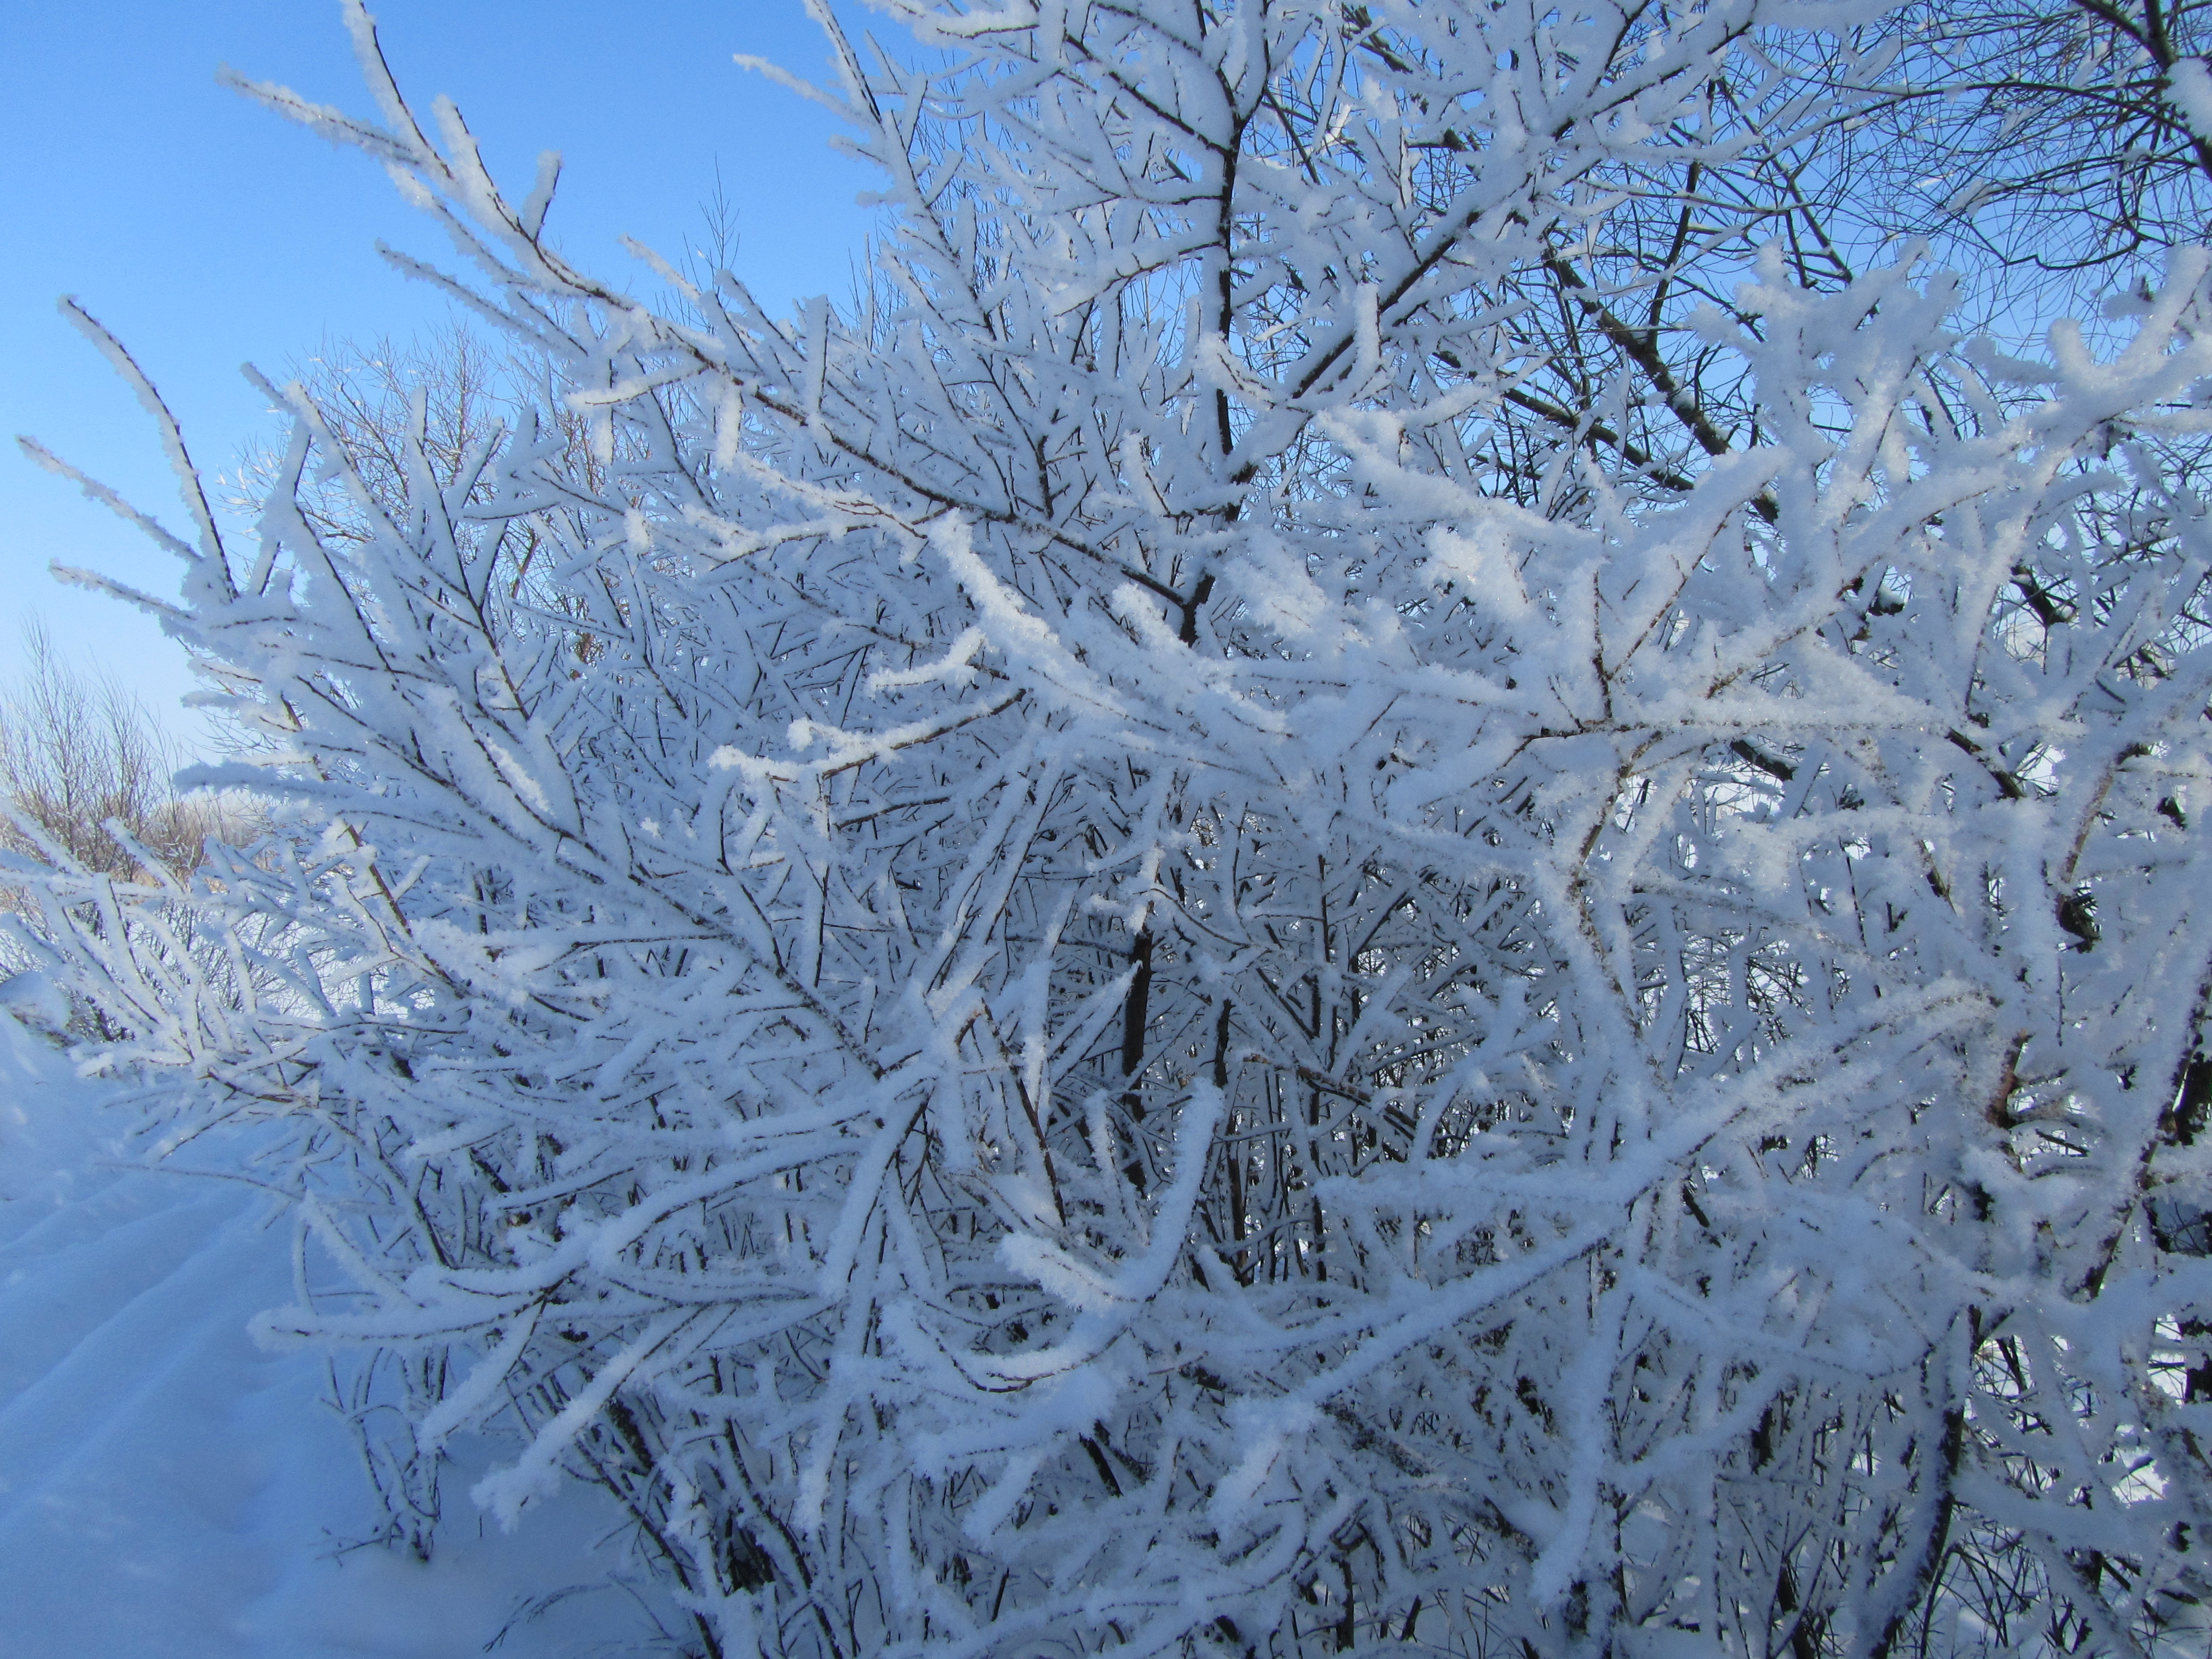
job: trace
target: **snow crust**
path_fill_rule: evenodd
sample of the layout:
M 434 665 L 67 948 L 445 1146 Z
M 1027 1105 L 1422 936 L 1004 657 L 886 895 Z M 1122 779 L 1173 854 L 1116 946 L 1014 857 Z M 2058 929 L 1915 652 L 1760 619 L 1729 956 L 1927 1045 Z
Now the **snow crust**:
M 290 1294 L 293 1227 L 265 1194 L 241 1182 L 149 1170 L 130 1160 L 112 1085 L 77 1078 L 64 1053 L 0 1016 L 0 1596 L 10 1659 L 440 1659 L 485 1650 L 529 1659 L 653 1650 L 654 1620 L 629 1592 L 610 1581 L 603 1541 L 620 1523 L 610 1502 L 572 1486 L 511 1536 L 466 1513 L 452 1517 L 431 1564 L 362 1540 L 380 1522 L 347 1425 L 325 1402 L 327 1362 L 312 1351 L 267 1352 L 247 1334 L 251 1317 Z

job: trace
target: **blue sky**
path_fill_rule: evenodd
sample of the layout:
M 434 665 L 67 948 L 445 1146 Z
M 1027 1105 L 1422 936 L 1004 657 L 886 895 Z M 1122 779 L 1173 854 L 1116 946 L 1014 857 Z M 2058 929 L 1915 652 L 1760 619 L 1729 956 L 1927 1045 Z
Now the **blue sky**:
M 0 0 L 0 678 L 21 667 L 20 622 L 35 614 L 76 660 L 100 665 L 164 710 L 191 685 L 180 653 L 150 621 L 114 601 L 54 583 L 49 562 L 90 567 L 157 594 L 174 592 L 173 565 L 135 532 L 21 456 L 11 438 L 26 432 L 175 526 L 181 520 L 150 422 L 91 348 L 55 312 L 57 296 L 71 293 L 122 339 L 164 391 L 203 471 L 227 470 L 244 444 L 274 428 L 238 368 L 248 360 L 276 371 L 331 339 L 404 337 L 442 320 L 447 303 L 389 270 L 374 252 L 380 240 L 449 264 L 442 237 L 401 204 L 379 167 L 358 154 L 338 151 L 216 83 L 221 64 L 358 114 L 368 113 L 336 0 Z M 717 173 L 738 212 L 738 272 L 771 302 L 848 291 L 853 264 L 877 216 L 854 199 L 874 182 L 866 167 L 830 151 L 831 116 L 731 62 L 742 51 L 824 79 L 826 51 L 797 0 L 674 0 L 636 8 L 595 0 L 370 0 L 400 83 L 421 106 L 441 92 L 458 101 L 497 173 L 525 194 L 540 149 L 563 154 L 563 188 L 549 226 L 569 256 L 603 275 L 646 280 L 618 247 L 624 234 L 677 255 L 695 235 Z

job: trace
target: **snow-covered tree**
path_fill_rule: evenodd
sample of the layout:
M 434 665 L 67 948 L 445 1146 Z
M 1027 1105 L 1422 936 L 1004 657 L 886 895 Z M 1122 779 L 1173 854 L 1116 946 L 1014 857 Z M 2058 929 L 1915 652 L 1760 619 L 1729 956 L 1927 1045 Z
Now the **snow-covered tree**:
M 772 315 L 725 273 L 645 301 L 580 271 L 545 239 L 555 165 L 520 198 L 493 181 L 456 112 L 418 117 L 349 3 L 378 119 L 258 94 L 377 158 L 458 240 L 461 293 L 548 373 L 545 405 L 453 459 L 418 430 L 369 470 L 307 392 L 253 535 L 199 509 L 170 621 L 262 743 L 272 835 L 165 884 L 54 873 L 55 966 L 130 1036 L 108 1054 L 160 1082 L 170 1139 L 240 1118 L 290 1126 L 282 1170 L 314 1248 L 271 1332 L 346 1346 L 366 1443 L 402 1534 L 430 1547 L 442 1447 L 463 1431 L 514 1436 L 512 1461 L 471 1494 L 509 1525 L 570 1477 L 617 1494 L 714 1654 L 1760 1654 L 2203 1651 L 2212 1483 L 2206 1175 L 2208 529 L 2201 487 L 2212 369 L 2208 259 L 2182 248 L 2142 296 L 2011 352 L 1951 332 L 1956 285 L 1908 246 L 1871 259 L 1820 234 L 1821 145 L 1846 143 L 1884 71 L 1820 4 L 1510 6 L 1462 0 L 880 0 L 915 37 L 903 56 L 854 42 L 817 6 L 841 73 L 823 97 L 884 176 L 890 228 L 860 300 Z

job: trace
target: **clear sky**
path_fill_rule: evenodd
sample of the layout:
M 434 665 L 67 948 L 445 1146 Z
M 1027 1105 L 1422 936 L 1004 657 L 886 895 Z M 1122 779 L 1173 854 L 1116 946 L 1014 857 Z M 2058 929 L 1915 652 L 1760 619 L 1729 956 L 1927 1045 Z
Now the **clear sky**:
M 221 64 L 362 116 L 370 112 L 334 0 L 0 0 L 0 678 L 18 672 L 21 620 L 36 615 L 73 659 L 108 668 L 154 705 L 171 708 L 191 683 L 179 650 L 136 611 L 53 581 L 49 562 L 90 567 L 155 594 L 174 592 L 173 563 L 122 523 L 23 458 L 11 440 L 26 432 L 178 527 L 182 522 L 150 422 L 94 352 L 55 312 L 57 296 L 70 293 L 121 337 L 163 390 L 204 471 L 227 470 L 245 444 L 275 429 L 238 368 L 249 360 L 275 372 L 331 339 L 402 337 L 438 325 L 447 305 L 379 259 L 379 240 L 450 264 L 450 244 L 400 204 L 380 167 L 357 153 L 338 151 L 216 83 Z M 563 185 L 549 227 L 572 259 L 623 282 L 650 280 L 619 248 L 625 234 L 676 256 L 694 240 L 717 174 L 738 212 L 738 272 L 774 304 L 824 292 L 842 298 L 877 211 L 854 201 L 875 182 L 866 167 L 831 151 L 830 114 L 732 64 L 733 52 L 759 54 L 817 81 L 827 78 L 826 49 L 797 0 L 668 0 L 637 7 L 593 0 L 371 0 L 389 59 L 411 99 L 455 98 L 499 176 L 526 195 L 540 149 L 562 153 Z

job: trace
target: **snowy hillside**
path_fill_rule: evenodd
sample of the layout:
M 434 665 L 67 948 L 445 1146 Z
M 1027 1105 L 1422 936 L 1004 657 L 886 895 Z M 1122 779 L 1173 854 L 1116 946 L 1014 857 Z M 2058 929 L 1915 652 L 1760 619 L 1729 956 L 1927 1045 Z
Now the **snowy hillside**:
M 246 1333 L 252 1315 L 289 1297 L 292 1230 L 261 1192 L 242 1182 L 120 1167 L 115 1124 L 103 1120 L 104 1087 L 76 1079 L 64 1057 L 0 1013 L 0 1600 L 12 1659 L 408 1659 L 495 1650 L 532 1657 L 658 1650 L 653 1620 L 627 1592 L 604 1583 L 619 1517 L 603 1500 L 579 1493 L 539 1510 L 511 1538 L 479 1522 L 455 1482 L 449 1542 L 430 1566 L 380 1547 L 344 1547 L 372 1529 L 374 1514 L 345 1424 L 319 1400 L 323 1363 L 312 1352 L 264 1352 Z

